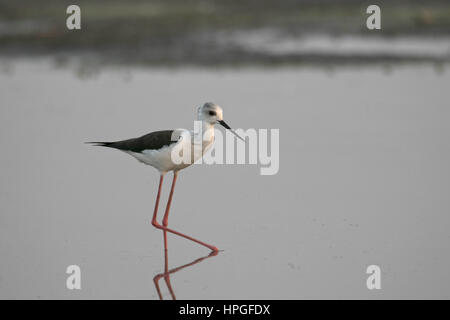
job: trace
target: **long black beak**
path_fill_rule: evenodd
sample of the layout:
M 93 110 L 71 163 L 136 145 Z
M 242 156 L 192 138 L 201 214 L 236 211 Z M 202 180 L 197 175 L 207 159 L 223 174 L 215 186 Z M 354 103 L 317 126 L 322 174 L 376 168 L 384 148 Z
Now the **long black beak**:
M 231 128 L 231 127 L 222 120 L 218 120 L 217 122 L 227 129 L 231 131 L 234 135 L 240 139 L 245 142 L 245 140 L 241 137 L 234 131 Z

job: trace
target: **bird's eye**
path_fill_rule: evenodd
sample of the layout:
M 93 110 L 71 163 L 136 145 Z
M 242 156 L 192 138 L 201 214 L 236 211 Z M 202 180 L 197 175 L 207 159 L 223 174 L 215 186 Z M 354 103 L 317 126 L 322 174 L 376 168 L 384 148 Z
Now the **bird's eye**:
M 214 111 L 209 111 L 209 115 L 211 116 L 215 116 L 216 114 L 216 112 Z

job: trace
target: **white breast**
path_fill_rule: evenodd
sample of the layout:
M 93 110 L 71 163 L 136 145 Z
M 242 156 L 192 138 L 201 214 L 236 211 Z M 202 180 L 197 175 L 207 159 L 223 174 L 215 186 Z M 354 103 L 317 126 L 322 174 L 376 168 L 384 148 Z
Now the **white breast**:
M 178 142 L 169 146 L 164 146 L 163 148 L 155 150 L 144 150 L 140 153 L 129 151 L 124 151 L 143 163 L 152 166 L 163 173 L 174 170 L 181 170 L 191 165 L 200 159 L 203 155 L 203 154 L 209 150 L 214 140 L 214 135 L 211 135 L 207 141 L 203 141 L 202 149 L 196 152 L 193 142 L 194 138 L 188 130 L 181 129 L 177 129 L 174 137 L 183 137 Z M 172 153 L 174 148 L 178 148 L 175 151 L 191 149 L 191 159 L 186 163 L 175 163 L 172 159 Z M 191 137 L 191 139 L 185 138 L 184 137 Z

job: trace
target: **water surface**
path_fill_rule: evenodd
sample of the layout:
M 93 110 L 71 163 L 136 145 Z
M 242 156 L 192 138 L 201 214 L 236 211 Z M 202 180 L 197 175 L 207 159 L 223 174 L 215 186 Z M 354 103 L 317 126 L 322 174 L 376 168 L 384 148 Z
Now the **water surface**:
M 448 147 L 450 90 L 448 66 L 438 69 L 428 65 L 410 65 L 392 68 L 381 67 L 324 69 L 309 68 L 253 69 L 105 69 L 89 77 L 69 67 L 59 68 L 45 60 L 15 60 L 2 60 L 0 78 L 0 142 L 2 149 L 0 160 L 0 297 L 41 299 L 118 298 L 159 299 L 153 279 L 165 270 L 162 233 L 149 225 L 158 183 L 158 173 L 119 151 L 85 146 L 83 141 L 124 139 L 160 129 L 184 127 L 192 129 L 196 106 L 206 101 L 213 101 L 224 107 L 226 121 L 235 128 L 280 128 L 280 172 L 273 176 L 261 176 L 256 165 L 193 166 L 180 173 L 169 222 L 171 227 L 218 246 L 222 252 L 171 274 L 172 288 L 178 299 L 252 298 L 256 299 L 353 298 L 450 298 L 450 235 L 449 231 L 450 151 Z M 182 239 L 169 235 L 168 269 L 183 266 L 209 254 L 208 250 Z M 78 264 L 82 271 L 82 291 L 68 291 L 65 286 L 67 265 Z M 372 263 L 382 268 L 382 290 L 367 291 L 365 269 Z M 160 217 L 163 212 L 171 177 L 167 176 Z M 164 282 L 160 280 L 162 298 L 172 298 Z

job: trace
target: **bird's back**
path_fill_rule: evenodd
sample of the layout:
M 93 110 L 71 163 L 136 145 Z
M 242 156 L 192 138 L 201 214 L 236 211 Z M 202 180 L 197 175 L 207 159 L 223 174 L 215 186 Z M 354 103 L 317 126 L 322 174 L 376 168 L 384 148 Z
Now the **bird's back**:
M 176 142 L 171 140 L 172 138 L 172 134 L 174 130 L 166 130 L 162 131 L 156 131 L 137 138 L 135 138 L 113 142 L 92 142 L 99 146 L 103 146 L 118 149 L 124 151 L 132 152 L 141 153 L 145 150 L 157 150 Z

